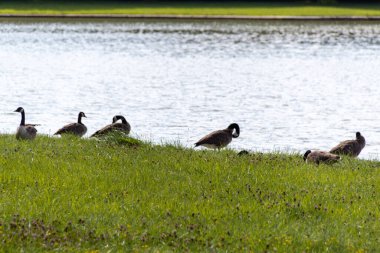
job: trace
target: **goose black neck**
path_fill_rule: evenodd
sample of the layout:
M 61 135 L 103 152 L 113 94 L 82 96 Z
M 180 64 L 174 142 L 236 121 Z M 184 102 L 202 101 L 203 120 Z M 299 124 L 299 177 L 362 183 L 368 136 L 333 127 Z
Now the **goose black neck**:
M 119 116 L 119 120 L 120 118 L 123 124 L 127 124 L 127 123 L 126 119 L 122 116 Z
M 113 122 L 114 124 L 117 120 L 121 120 L 122 122 L 122 124 L 127 124 L 127 123 L 126 119 L 122 116 L 120 115 L 116 115 L 115 117 L 114 115 Z
M 357 138 L 357 140 L 360 144 L 365 145 L 366 142 L 364 137 L 363 136 L 359 136 L 361 137 Z
M 311 153 L 311 150 L 307 150 L 304 155 L 303 158 L 304 162 L 306 160 L 308 155 Z
M 81 119 L 82 119 L 82 115 L 80 112 L 78 115 L 78 123 L 81 124 L 82 124 Z
M 21 111 L 21 121 L 20 125 L 23 126 L 25 125 L 25 112 L 23 111 Z

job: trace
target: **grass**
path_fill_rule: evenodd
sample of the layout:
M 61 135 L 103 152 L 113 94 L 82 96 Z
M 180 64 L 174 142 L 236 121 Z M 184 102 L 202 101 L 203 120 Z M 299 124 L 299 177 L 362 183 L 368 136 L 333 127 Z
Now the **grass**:
M 291 3 L 227 3 L 174 3 L 155 3 L 145 2 L 141 3 L 115 2 L 81 2 L 77 3 L 60 1 L 56 2 L 47 1 L 43 2 L 21 3 L 23 2 L 12 1 L 14 2 L 0 2 L 0 14 L 137 14 L 160 15 L 231 15 L 254 16 L 265 16 L 270 15 L 279 16 L 308 16 L 312 15 L 323 16 L 380 16 L 380 4 L 374 4 L 328 5 L 297 4 Z
M 13 135 L 0 135 L 0 144 L 2 148 L 0 159 L 0 245 L 4 252 L 24 251 L 29 252 L 66 251 L 122 252 L 126 251 L 147 252 L 186 251 L 283 252 L 376 252 L 380 243 L 380 163 L 375 161 L 356 160 L 347 158 L 332 166 L 323 165 L 319 166 L 305 164 L 300 154 L 267 154 L 256 153 L 239 157 L 235 151 L 225 150 L 218 152 L 188 149 L 175 145 L 156 146 L 132 139 L 116 137 L 101 141 L 88 139 L 38 137 L 33 141 L 16 141 Z

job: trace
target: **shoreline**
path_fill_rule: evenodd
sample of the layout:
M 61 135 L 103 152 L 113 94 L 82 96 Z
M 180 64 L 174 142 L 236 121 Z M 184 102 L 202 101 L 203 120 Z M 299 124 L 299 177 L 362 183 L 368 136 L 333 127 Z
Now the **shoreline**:
M 46 19 L 55 18 L 60 18 L 65 19 L 69 18 L 76 19 L 163 19 L 186 20 L 240 20 L 263 21 L 380 21 L 380 16 L 261 16 L 227 15 L 167 15 L 123 14 L 0 14 L 0 18 L 33 18 L 48 18 Z

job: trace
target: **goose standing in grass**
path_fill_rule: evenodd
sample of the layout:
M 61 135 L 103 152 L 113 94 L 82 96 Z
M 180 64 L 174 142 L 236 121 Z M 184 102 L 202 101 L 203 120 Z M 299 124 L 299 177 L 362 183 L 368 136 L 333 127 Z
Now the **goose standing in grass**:
M 364 137 L 362 136 L 360 132 L 356 132 L 356 139 L 354 140 L 347 140 L 340 143 L 336 146 L 330 150 L 330 153 L 341 155 L 346 155 L 354 157 L 357 157 L 365 146 L 366 142 Z
M 128 135 L 130 133 L 131 127 L 130 125 L 123 116 L 119 115 L 117 115 L 113 117 L 112 124 L 108 125 L 97 131 L 89 137 L 96 137 L 108 134 L 109 133 L 118 131 Z M 121 120 L 121 123 L 120 123 L 116 121 Z
M 72 123 L 64 126 L 55 133 L 54 135 L 70 134 L 75 135 L 81 137 L 87 132 L 87 128 L 82 122 L 82 117 L 86 117 L 86 115 L 82 112 L 81 111 L 78 115 L 78 120 L 76 123 Z
M 239 137 L 240 133 L 240 128 L 238 124 L 234 123 L 232 123 L 225 129 L 212 132 L 201 139 L 197 142 L 195 143 L 195 147 L 200 146 L 204 146 L 208 148 L 216 149 L 220 149 L 227 146 L 232 140 L 232 138 L 236 138 Z M 235 133 L 232 132 L 235 130 Z
M 307 150 L 303 157 L 304 161 L 305 161 L 308 163 L 315 163 L 319 165 L 321 163 L 331 164 L 336 162 L 340 160 L 340 156 L 324 151 L 315 151 Z
M 35 127 L 36 126 L 39 124 L 25 124 L 25 111 L 22 107 L 18 107 L 14 112 L 20 112 L 21 114 L 21 122 L 18 128 L 17 129 L 16 135 L 16 139 L 21 139 L 32 140 L 36 137 L 37 131 Z

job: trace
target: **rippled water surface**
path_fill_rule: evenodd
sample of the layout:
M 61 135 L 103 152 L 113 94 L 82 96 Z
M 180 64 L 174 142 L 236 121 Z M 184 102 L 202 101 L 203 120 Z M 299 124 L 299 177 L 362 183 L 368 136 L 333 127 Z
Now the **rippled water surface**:
M 90 134 L 111 121 L 113 114 L 124 114 L 132 126 L 132 134 L 158 143 L 178 141 L 184 145 L 190 146 L 201 137 L 211 131 L 227 127 L 229 123 L 236 122 L 241 126 L 241 136 L 232 142 L 231 148 L 261 151 L 279 150 L 303 152 L 308 148 L 329 149 L 341 140 L 354 138 L 355 132 L 359 131 L 367 138 L 367 145 L 361 154 L 361 158 L 379 158 L 380 150 L 380 45 L 380 23 L 255 22 L 207 21 L 159 21 L 149 20 L 125 21 L 9 20 L 0 20 L 0 131 L 8 133 L 14 132 L 20 120 L 20 114 L 12 113 L 19 105 L 26 109 L 27 122 L 43 124 L 38 129 L 40 133 L 51 134 L 64 124 L 75 121 L 79 111 L 84 111 L 89 117 L 83 121 L 88 127 Z

